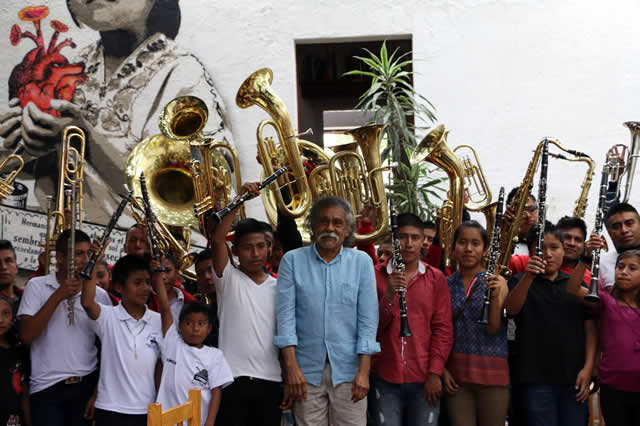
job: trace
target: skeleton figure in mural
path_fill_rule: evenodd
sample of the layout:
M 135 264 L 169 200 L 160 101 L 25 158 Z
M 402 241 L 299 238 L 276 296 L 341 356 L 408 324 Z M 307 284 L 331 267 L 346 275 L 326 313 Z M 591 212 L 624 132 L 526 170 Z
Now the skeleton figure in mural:
M 99 35 L 99 40 L 79 51 L 77 57 L 70 61 L 61 56 L 68 71 L 65 82 L 58 84 L 60 90 L 28 96 L 10 84 L 10 106 L 0 113 L 0 136 L 5 150 L 13 150 L 20 144 L 24 145 L 25 159 L 30 161 L 30 167 L 26 167 L 19 179 L 29 171 L 35 182 L 35 194 L 41 210 L 44 205 L 44 197 L 55 192 L 57 155 L 62 129 L 71 124 L 81 127 L 87 135 L 87 150 L 85 156 L 85 198 L 86 216 L 89 221 L 105 223 L 119 202 L 118 195 L 125 181 L 124 169 L 128 155 L 135 145 L 146 137 L 159 133 L 158 118 L 164 106 L 177 96 L 186 95 L 198 96 L 208 104 L 210 117 L 204 132 L 206 136 L 233 143 L 230 127 L 225 119 L 225 108 L 211 78 L 198 58 L 177 46 L 174 40 L 180 27 L 180 8 L 177 0 L 114 0 L 102 1 L 66 0 L 69 12 L 77 25 L 95 30 Z M 37 37 L 14 27 L 11 33 L 11 41 Z M 37 69 L 41 64 L 28 63 L 28 55 L 16 68 Z M 42 39 L 40 17 L 35 23 L 38 37 Z M 55 20 L 58 25 L 50 24 L 57 33 L 65 25 Z M 62 43 L 55 53 L 65 46 L 75 47 L 70 40 Z

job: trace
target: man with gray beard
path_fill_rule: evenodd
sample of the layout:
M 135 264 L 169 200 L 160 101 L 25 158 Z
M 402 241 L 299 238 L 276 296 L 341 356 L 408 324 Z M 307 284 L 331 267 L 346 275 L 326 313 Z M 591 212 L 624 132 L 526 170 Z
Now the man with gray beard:
M 366 425 L 366 396 L 369 389 L 369 374 L 372 355 L 380 351 L 380 346 L 376 341 L 378 318 L 378 304 L 373 263 L 366 253 L 346 247 L 355 229 L 355 221 L 351 205 L 340 198 L 328 197 L 317 201 L 311 209 L 305 224 L 312 235 L 313 244 L 287 252 L 282 259 L 278 272 L 276 313 L 277 327 L 274 344 L 281 348 L 285 375 L 285 395 L 283 407 L 293 403 L 296 422 L 299 426 L 328 424 L 329 412 L 333 425 Z

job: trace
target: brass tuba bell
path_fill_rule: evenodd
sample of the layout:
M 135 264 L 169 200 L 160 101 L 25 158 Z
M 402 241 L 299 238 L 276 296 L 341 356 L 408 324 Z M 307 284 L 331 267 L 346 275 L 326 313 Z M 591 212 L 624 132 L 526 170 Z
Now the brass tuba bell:
M 445 130 L 445 126 L 441 124 L 434 127 L 422 140 L 415 149 L 410 160 L 412 164 L 427 161 L 436 165 L 447 173 L 450 185 L 447 199 L 438 211 L 438 225 L 440 242 L 446 265 L 449 265 L 454 242 L 453 237 L 455 231 L 462 221 L 462 211 L 464 203 L 464 178 L 465 174 L 463 166 L 457 156 L 447 145 L 447 138 L 449 131 Z
M 192 188 L 194 195 L 192 204 L 202 233 L 206 235 L 206 225 L 205 221 L 207 214 L 226 206 L 231 200 L 233 193 L 234 181 L 237 189 L 242 185 L 238 155 L 235 149 L 227 142 L 204 137 L 202 131 L 208 118 L 208 109 L 201 99 L 191 96 L 183 96 L 174 99 L 166 105 L 160 120 L 160 129 L 164 135 L 179 143 L 188 143 Z M 222 152 L 227 152 L 233 165 L 233 172 Z M 240 216 L 244 216 L 243 208 Z

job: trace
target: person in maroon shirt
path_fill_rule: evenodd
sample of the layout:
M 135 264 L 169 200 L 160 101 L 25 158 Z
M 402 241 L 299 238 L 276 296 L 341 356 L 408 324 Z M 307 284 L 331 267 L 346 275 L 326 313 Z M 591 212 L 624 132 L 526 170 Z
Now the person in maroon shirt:
M 403 412 L 406 408 L 408 425 L 436 425 L 438 421 L 440 396 L 442 389 L 441 378 L 453 341 L 453 332 L 449 289 L 443 273 L 419 260 L 424 237 L 424 225 L 420 218 L 410 213 L 398 215 L 398 233 L 405 272 L 394 271 L 392 259 L 376 266 L 376 278 L 379 303 L 379 322 L 377 338 L 381 345 L 381 352 L 373 357 L 372 387 L 374 394 L 372 409 L 374 424 L 389 426 L 403 425 Z M 395 292 L 400 287 L 406 287 L 407 314 L 412 336 L 401 338 L 399 305 Z

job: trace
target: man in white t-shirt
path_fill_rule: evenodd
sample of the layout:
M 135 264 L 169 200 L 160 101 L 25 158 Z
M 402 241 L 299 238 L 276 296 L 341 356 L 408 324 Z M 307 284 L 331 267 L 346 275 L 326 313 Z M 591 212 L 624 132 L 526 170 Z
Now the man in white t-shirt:
M 239 266 L 235 267 L 230 260 L 225 238 L 230 230 L 235 215 L 234 211 L 222 219 L 215 229 L 212 245 L 219 321 L 219 346 L 231 368 L 235 382 L 223 390 L 221 416 L 222 424 L 280 426 L 281 416 L 280 406 L 281 398 L 281 373 L 277 349 L 272 343 L 276 325 L 275 312 L 276 280 L 263 270 L 268 254 L 268 246 L 265 236 L 265 227 L 255 219 L 243 219 L 234 226 L 233 254 L 238 258 Z M 255 195 L 259 193 L 257 183 L 244 184 L 243 189 Z
M 605 219 L 605 225 L 615 248 L 601 253 L 599 267 L 599 278 L 600 288 L 609 290 L 614 286 L 615 265 L 619 254 L 625 251 L 635 249 L 640 249 L 640 217 L 636 209 L 631 205 L 627 203 L 618 203 L 611 207 L 607 212 Z M 592 245 L 596 240 L 600 240 L 599 236 L 592 234 L 591 239 Z M 590 265 L 591 263 L 589 257 L 582 260 Z
M 93 407 L 96 380 L 95 373 L 98 361 L 95 340 L 96 336 L 89 326 L 90 321 L 80 303 L 81 280 L 77 277 L 67 277 L 67 254 L 70 231 L 64 231 L 57 240 L 55 257 L 58 271 L 49 275 L 33 278 L 27 283 L 18 312 L 21 323 L 20 336 L 23 343 L 31 345 L 30 352 L 31 360 L 30 397 L 33 426 L 48 426 L 87 425 L 91 423 L 83 416 L 87 406 Z M 76 229 L 74 261 L 78 274 L 87 265 L 91 252 L 90 237 L 85 233 Z M 95 295 L 95 300 L 100 303 L 111 304 L 107 292 L 99 288 Z

